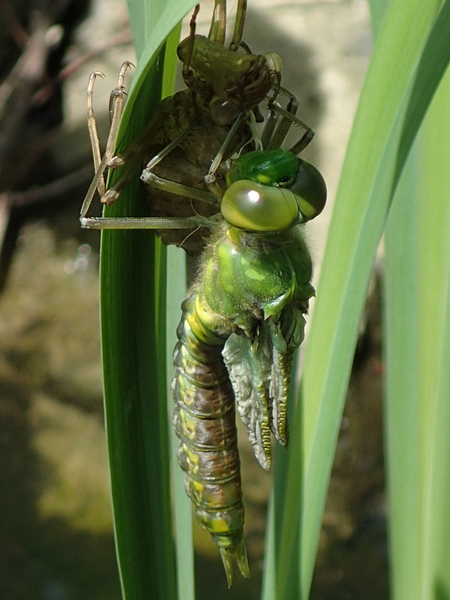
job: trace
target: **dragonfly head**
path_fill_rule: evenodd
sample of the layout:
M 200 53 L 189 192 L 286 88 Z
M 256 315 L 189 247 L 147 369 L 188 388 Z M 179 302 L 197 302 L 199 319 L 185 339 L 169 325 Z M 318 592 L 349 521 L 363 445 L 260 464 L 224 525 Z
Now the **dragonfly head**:
M 224 218 L 232 225 L 238 228 L 256 232 L 272 232 L 285 230 L 299 223 L 303 223 L 317 216 L 324 208 L 327 194 L 325 182 L 320 172 L 310 163 L 298 158 L 290 152 L 279 149 L 250 152 L 237 159 L 227 174 L 228 187 L 222 200 L 221 210 Z

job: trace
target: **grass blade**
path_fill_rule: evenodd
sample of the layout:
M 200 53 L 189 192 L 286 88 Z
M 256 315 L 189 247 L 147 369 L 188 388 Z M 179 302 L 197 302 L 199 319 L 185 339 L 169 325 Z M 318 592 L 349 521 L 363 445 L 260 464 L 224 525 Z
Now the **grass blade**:
M 194 578 L 194 564 L 192 514 L 192 503 L 185 493 L 184 472 L 178 467 L 177 456 L 179 440 L 173 427 L 170 427 L 172 463 L 172 470 L 176 548 L 178 585 L 178 594 L 179 600 L 191 600 L 195 599 Z M 180 306 L 186 295 L 186 258 L 183 250 L 170 246 L 167 250 L 168 257 L 167 302 L 167 360 L 168 382 L 171 378 L 173 373 L 173 350 L 177 340 L 176 331 L 180 318 Z M 173 396 L 169 392 L 168 405 L 168 413 L 172 414 L 174 406 Z
M 421 133 L 393 204 L 386 235 L 386 320 L 385 337 L 387 364 L 387 434 L 390 511 L 392 518 L 390 533 L 392 549 L 392 588 L 396 600 L 447 598 L 450 584 L 448 571 L 449 503 L 448 463 L 449 449 L 447 425 L 450 417 L 448 369 L 449 360 L 450 250 L 450 209 L 449 205 L 450 181 L 447 156 L 449 152 L 450 118 L 448 111 L 450 96 L 450 78 L 448 73 L 438 91 L 422 128 Z
M 152 233 L 147 231 L 106 231 L 102 234 L 101 257 L 101 305 L 105 406 L 117 550 L 124 598 L 138 600 L 150 597 L 168 600 L 176 597 L 175 560 L 172 534 L 166 377 L 165 280 L 165 250 Z M 121 122 L 117 152 L 126 147 L 139 133 L 162 96 L 172 92 L 177 57 L 175 50 L 179 35 L 178 27 L 165 43 L 166 38 L 191 6 L 193 2 L 172 1 L 167 2 L 134 3 L 132 20 L 142 23 L 141 31 L 133 34 L 143 48 L 138 48 L 138 54 L 142 52 Z M 136 178 L 122 194 L 119 202 L 105 211 L 106 216 L 141 216 L 146 214 L 145 194 Z M 142 36 L 149 34 L 150 26 L 155 26 L 154 34 L 143 43 Z
M 410 0 L 394 0 L 388 9 L 363 90 L 342 175 L 322 270 L 303 377 L 300 402 L 293 424 L 292 444 L 289 454 L 289 464 L 282 540 L 275 561 L 277 568 L 276 597 L 284 600 L 308 597 L 326 492 L 361 313 L 375 255 L 382 234 L 398 174 L 395 170 L 403 130 L 412 125 L 405 121 L 406 109 L 417 73 L 417 67 L 441 3 L 437 1 Z M 417 110 L 424 114 L 428 106 L 426 100 L 421 100 Z

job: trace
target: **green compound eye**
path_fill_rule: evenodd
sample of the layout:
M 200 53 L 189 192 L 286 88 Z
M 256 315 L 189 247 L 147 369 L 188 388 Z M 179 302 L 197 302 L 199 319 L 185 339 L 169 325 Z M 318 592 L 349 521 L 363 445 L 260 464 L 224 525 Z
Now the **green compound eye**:
M 327 196 L 326 184 L 322 175 L 314 165 L 297 157 L 290 152 L 280 149 L 249 152 L 235 161 L 227 174 L 228 189 L 225 194 L 227 201 L 224 207 L 222 202 L 222 213 L 226 220 L 237 227 L 251 231 L 279 231 L 289 227 L 297 222 L 305 222 L 314 218 L 321 213 L 325 205 Z M 293 211 L 292 198 L 295 198 L 301 215 L 292 218 Z M 258 210 L 267 211 L 267 220 L 263 215 L 256 217 Z M 252 202 L 250 198 L 254 196 L 253 192 L 259 192 L 259 199 Z M 252 226 L 252 219 L 257 219 L 258 226 Z M 229 219 L 240 220 L 241 226 Z M 245 185 L 235 186 L 241 181 L 245 181 Z M 232 202 L 231 197 L 236 192 L 236 199 Z M 285 213 L 285 206 L 290 206 Z
M 327 193 L 326 183 L 321 173 L 315 166 L 308 162 L 298 158 L 299 167 L 297 176 L 294 182 L 289 188 L 296 196 L 298 200 L 300 210 L 303 217 L 302 221 L 304 222 L 314 218 L 321 213 L 326 203 Z
M 256 232 L 273 232 L 285 230 L 298 223 L 300 214 L 298 200 L 293 192 L 289 189 L 273 187 L 262 185 L 250 180 L 240 180 L 231 184 L 224 194 L 221 205 L 221 212 L 227 222 L 240 229 Z

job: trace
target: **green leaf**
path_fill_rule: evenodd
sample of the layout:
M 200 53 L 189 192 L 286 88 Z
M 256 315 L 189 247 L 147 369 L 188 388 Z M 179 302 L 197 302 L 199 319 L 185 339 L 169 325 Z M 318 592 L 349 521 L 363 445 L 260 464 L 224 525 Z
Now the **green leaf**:
M 172 473 L 174 500 L 174 511 L 178 585 L 178 596 L 180 600 L 191 600 L 195 599 L 194 582 L 194 563 L 192 517 L 192 504 L 185 491 L 184 472 L 178 466 L 177 455 L 179 444 L 179 440 L 175 433 L 175 429 L 170 426 L 171 438 Z M 167 266 L 168 270 L 167 287 L 167 361 L 168 381 L 173 376 L 173 349 L 177 341 L 176 332 L 181 312 L 180 306 L 186 295 L 186 258 L 183 250 L 172 246 L 167 248 Z M 171 392 L 168 399 L 169 414 L 173 413 L 174 403 Z
M 298 409 L 293 422 L 287 481 L 285 485 L 285 507 L 280 542 L 272 551 L 276 556 L 272 559 L 277 568 L 276 579 L 265 597 L 289 600 L 308 598 L 326 493 L 360 319 L 371 271 L 399 174 L 397 166 L 407 152 L 437 84 L 438 76 L 429 78 L 435 82 L 426 97 L 410 99 L 415 103 L 414 116 L 406 110 L 413 90 L 420 89 L 424 72 L 417 68 L 432 31 L 432 25 L 441 4 L 438 0 L 393 0 L 385 18 L 363 89 L 342 174 L 322 269 L 305 363 Z M 442 36 L 434 52 L 444 51 L 445 42 Z M 441 68 L 429 62 L 429 70 Z M 403 133 L 411 128 L 410 136 Z
M 448 200 L 450 192 L 450 173 L 448 167 L 450 120 L 448 108 L 450 100 L 450 77 L 448 72 L 439 88 L 422 128 L 413 153 L 409 160 L 393 203 L 386 233 L 386 316 L 385 322 L 387 415 L 388 478 L 391 521 L 390 530 L 392 565 L 392 587 L 396 600 L 428 600 L 447 597 L 450 589 L 449 560 L 450 517 L 448 463 L 450 454 L 448 427 L 450 416 L 449 390 L 450 332 L 449 312 L 450 304 L 450 206 Z M 449 7 L 447 2 L 442 9 L 432 35 L 440 28 L 444 17 L 448 20 Z M 435 62 L 440 62 L 447 53 L 446 48 L 437 48 Z M 447 31 L 439 37 L 448 40 L 450 28 L 447 22 Z M 422 93 L 427 94 L 426 86 L 422 86 Z
M 105 407 L 116 543 L 124 598 L 131 600 L 143 600 L 149 597 L 169 600 L 176 597 L 175 558 L 172 532 L 167 401 L 166 373 L 165 282 L 165 249 L 150 231 L 113 231 L 103 231 L 101 247 L 101 309 Z M 135 4 L 131 7 L 133 31 L 141 55 L 121 123 L 116 151 L 126 148 L 141 130 L 163 95 L 172 93 L 177 57 L 175 52 L 179 37 L 178 22 L 192 6 L 193 2 L 155 1 Z M 105 210 L 105 216 L 137 216 L 146 214 L 145 192 L 136 177 L 127 187 L 116 204 Z

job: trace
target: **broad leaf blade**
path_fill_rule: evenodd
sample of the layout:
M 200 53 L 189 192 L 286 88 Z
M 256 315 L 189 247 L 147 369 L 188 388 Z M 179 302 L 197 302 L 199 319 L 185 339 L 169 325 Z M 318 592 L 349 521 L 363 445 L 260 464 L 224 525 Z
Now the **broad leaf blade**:
M 307 598 L 311 581 L 322 514 L 360 317 L 372 267 L 396 183 L 395 167 L 402 133 L 411 123 L 405 123 L 405 115 L 418 63 L 440 4 L 437 0 L 425 3 L 421 0 L 394 0 L 386 16 L 363 90 L 342 175 L 322 270 L 304 370 L 299 408 L 293 424 L 282 541 L 276 550 L 278 554 L 275 561 L 277 565 L 276 598 L 288 599 Z M 420 102 L 419 107 L 423 115 L 426 111 L 428 102 Z
M 448 167 L 450 120 L 448 108 L 450 97 L 450 78 L 447 72 L 424 123 L 413 154 L 410 158 L 392 207 L 386 234 L 386 317 L 385 338 L 387 366 L 387 438 L 390 511 L 392 518 L 390 525 L 392 565 L 392 586 L 396 599 L 427 600 L 444 597 L 450 585 L 448 569 L 449 553 L 449 488 L 448 467 L 449 447 L 448 424 L 450 416 L 448 369 L 449 360 L 450 250 L 450 206 L 448 200 L 450 192 L 450 173 Z

